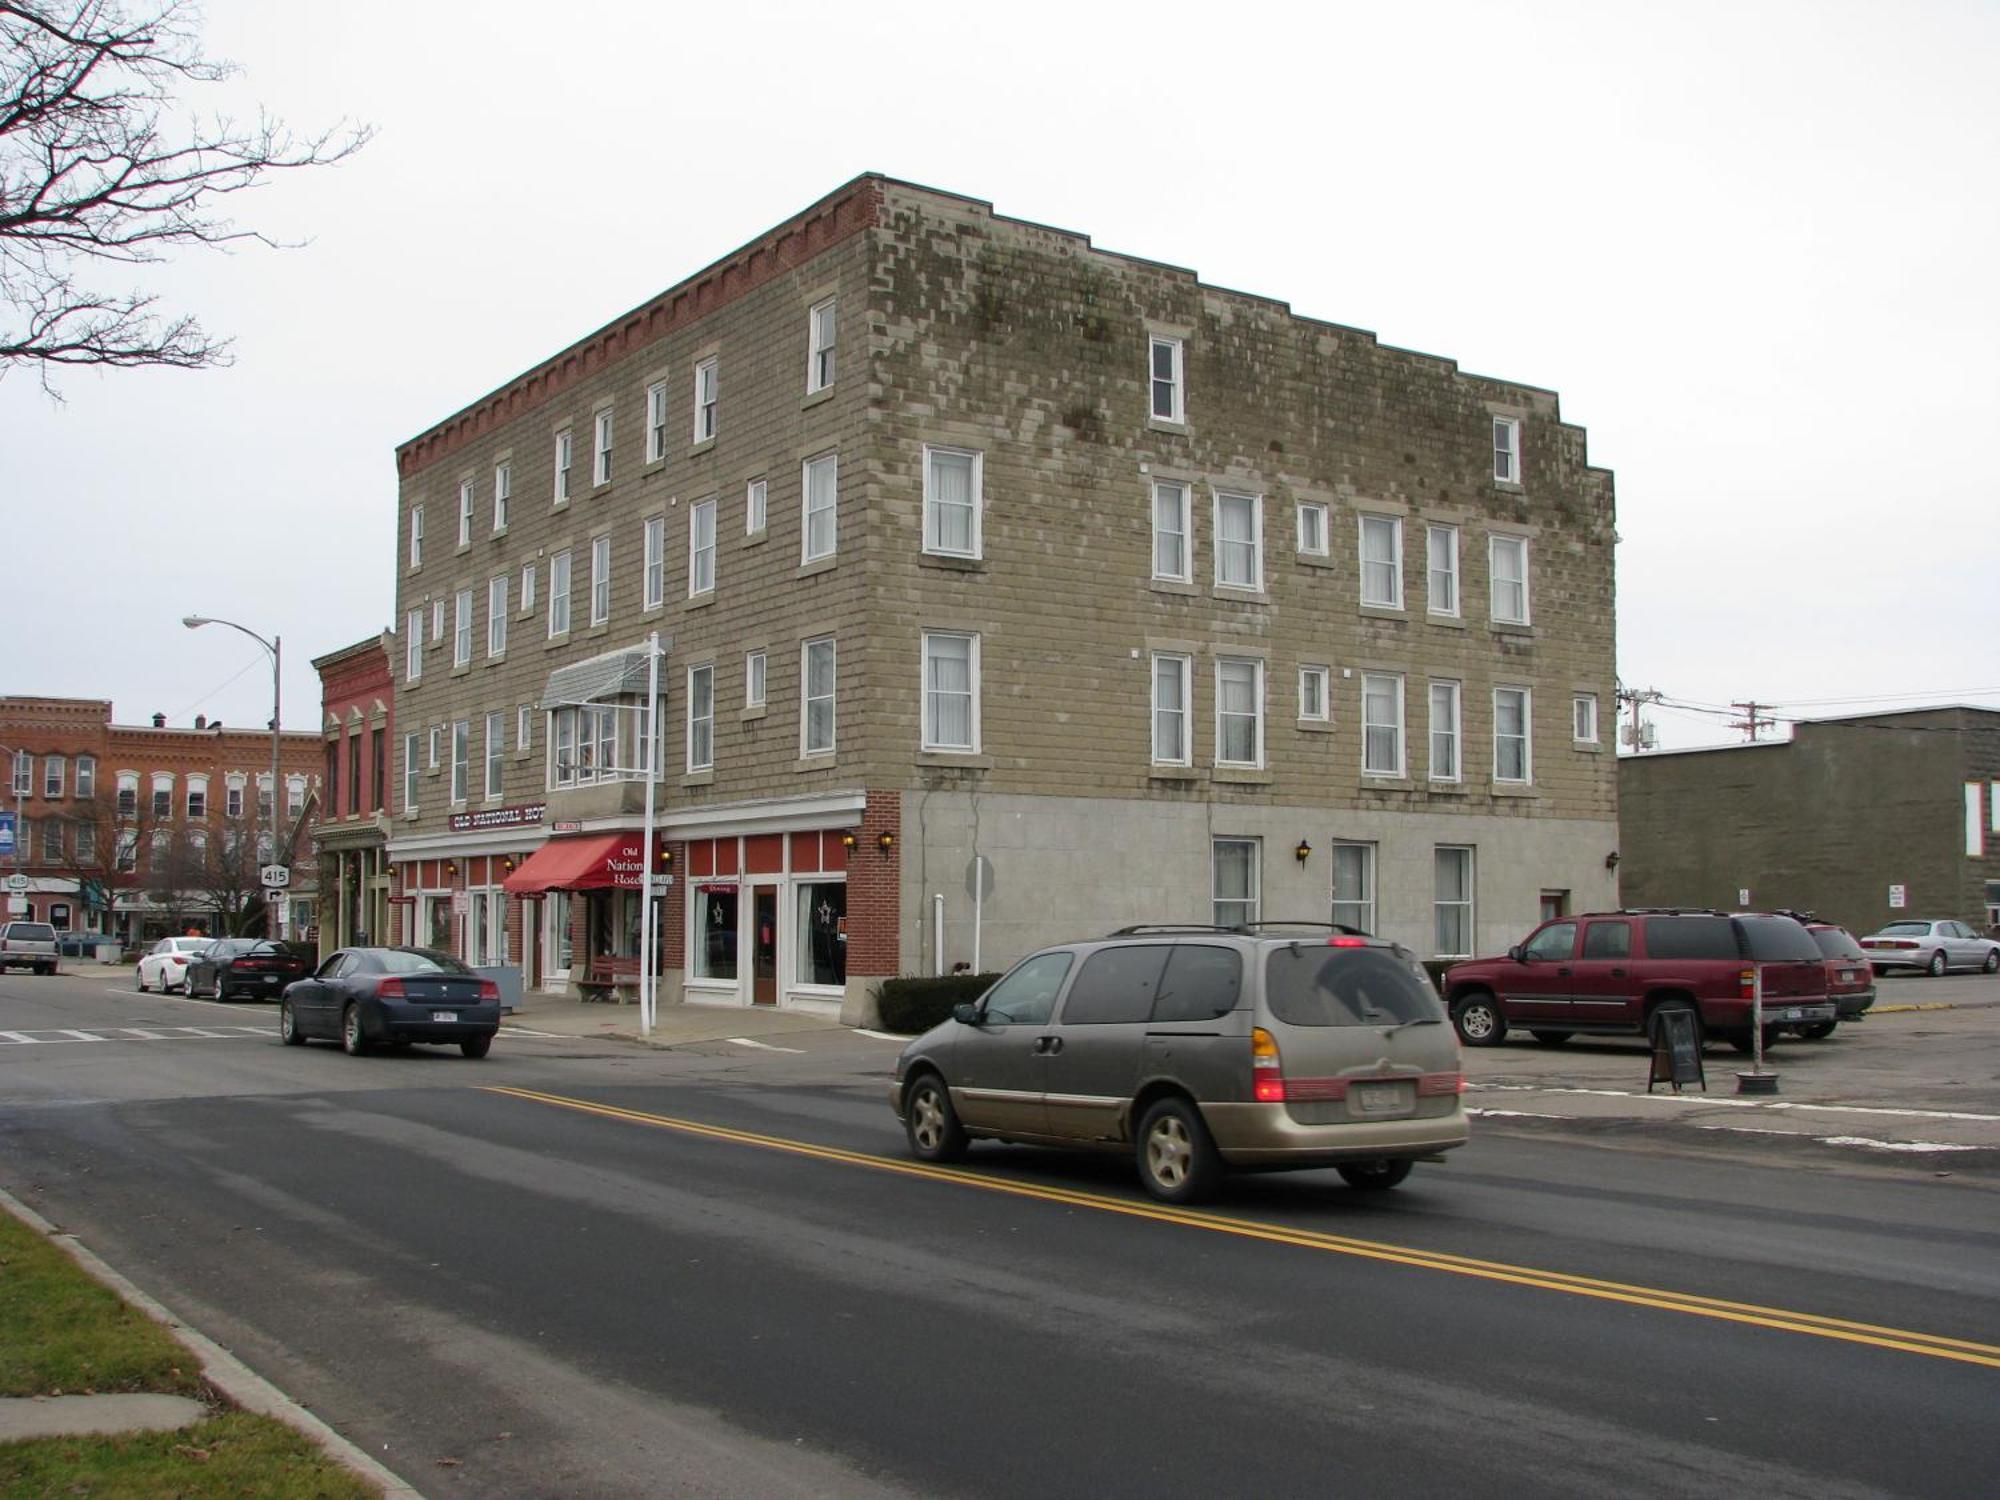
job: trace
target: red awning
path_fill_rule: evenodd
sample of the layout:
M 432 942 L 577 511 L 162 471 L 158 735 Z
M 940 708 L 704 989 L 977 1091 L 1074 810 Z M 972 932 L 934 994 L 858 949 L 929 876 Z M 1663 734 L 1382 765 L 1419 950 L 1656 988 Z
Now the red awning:
M 644 869 L 640 835 L 632 832 L 554 839 L 532 854 L 502 882 L 505 890 L 516 895 L 537 895 L 552 889 L 572 891 L 613 888 L 638 889 Z

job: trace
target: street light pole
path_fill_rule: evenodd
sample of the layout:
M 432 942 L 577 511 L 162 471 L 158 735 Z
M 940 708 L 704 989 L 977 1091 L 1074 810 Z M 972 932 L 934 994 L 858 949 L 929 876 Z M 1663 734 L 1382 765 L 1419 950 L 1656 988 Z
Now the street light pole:
M 208 624 L 219 624 L 238 631 L 254 640 L 271 654 L 273 666 L 273 710 L 271 722 L 271 806 L 269 818 L 272 864 L 277 861 L 279 846 L 279 802 L 281 707 L 281 635 L 268 640 L 236 622 L 190 614 L 182 619 L 185 628 L 195 629 Z M 270 903 L 266 898 L 266 937 L 277 938 L 283 934 L 271 930 Z

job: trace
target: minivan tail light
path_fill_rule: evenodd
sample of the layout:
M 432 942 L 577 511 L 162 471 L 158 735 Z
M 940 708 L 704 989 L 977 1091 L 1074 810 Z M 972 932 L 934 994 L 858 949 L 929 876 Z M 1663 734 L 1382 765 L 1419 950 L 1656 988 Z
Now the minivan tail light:
M 1251 1036 L 1253 1080 L 1253 1097 L 1258 1102 L 1285 1102 L 1287 1095 L 1279 1049 L 1272 1035 L 1263 1028 L 1253 1028 Z
M 377 989 L 378 998 L 385 998 L 404 999 L 406 994 L 403 979 L 393 977 L 384 980 Z
M 1328 945 L 1341 948 L 1361 948 L 1369 946 L 1367 938 L 1350 935 L 1339 935 L 1328 939 Z
M 1437 1096 L 1454 1096 L 1464 1093 L 1465 1079 L 1462 1072 L 1440 1072 L 1421 1075 L 1417 1084 L 1418 1097 Z

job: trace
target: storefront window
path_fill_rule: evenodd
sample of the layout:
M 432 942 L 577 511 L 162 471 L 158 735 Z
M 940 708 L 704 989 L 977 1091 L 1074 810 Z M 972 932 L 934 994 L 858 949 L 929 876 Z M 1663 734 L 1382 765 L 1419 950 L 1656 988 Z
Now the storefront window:
M 440 952 L 450 953 L 454 950 L 453 936 L 452 899 L 448 894 L 432 896 L 428 901 L 429 925 L 426 946 Z
M 736 960 L 739 891 L 736 885 L 702 884 L 695 888 L 694 978 L 735 981 L 737 974 Z
M 845 882 L 809 882 L 798 885 L 797 978 L 800 983 L 830 986 L 843 986 L 846 978 Z
M 571 892 L 553 889 L 545 899 L 552 908 L 552 941 L 553 953 L 552 966 L 555 970 L 565 972 L 571 967 L 573 952 L 571 929 Z

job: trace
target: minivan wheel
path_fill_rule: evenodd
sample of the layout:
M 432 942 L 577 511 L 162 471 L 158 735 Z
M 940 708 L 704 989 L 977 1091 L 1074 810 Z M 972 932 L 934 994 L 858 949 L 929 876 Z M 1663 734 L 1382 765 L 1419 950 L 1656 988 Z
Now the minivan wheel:
M 1943 977 L 1947 971 L 1947 961 L 1945 953 L 1940 948 L 1934 951 L 1927 966 L 1927 972 L 1930 977 Z
M 959 1160 L 965 1153 L 969 1138 L 957 1119 L 947 1087 L 935 1072 L 924 1072 L 910 1086 L 905 1099 L 905 1126 L 911 1152 L 921 1160 L 929 1162 L 949 1162 Z
M 1450 1011 L 1454 1026 L 1461 1041 L 1467 1046 L 1494 1046 L 1504 1040 L 1507 1025 L 1492 994 L 1482 991 L 1475 991 L 1454 1003 Z
M 1357 1162 L 1339 1165 L 1336 1169 L 1350 1187 L 1367 1190 L 1385 1190 L 1395 1187 L 1407 1178 L 1412 1168 L 1412 1162 L 1406 1159 Z
M 1212 1194 L 1220 1179 L 1222 1164 L 1212 1139 L 1196 1107 L 1184 1098 L 1169 1097 L 1158 1100 L 1145 1111 L 1138 1134 L 1137 1165 L 1142 1184 L 1153 1197 L 1172 1204 L 1194 1203 Z

